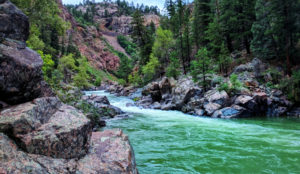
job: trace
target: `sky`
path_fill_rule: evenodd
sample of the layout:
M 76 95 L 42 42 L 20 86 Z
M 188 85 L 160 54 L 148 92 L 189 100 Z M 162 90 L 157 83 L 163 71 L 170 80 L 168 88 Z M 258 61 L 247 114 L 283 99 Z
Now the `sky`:
M 152 6 L 150 5 L 155 6 L 159 6 L 157 7 L 161 10 L 163 10 L 164 6 L 165 0 L 128 0 L 126 1 L 131 2 L 133 1 L 136 5 L 137 3 L 141 4 L 143 3 L 145 5 Z M 62 0 L 64 4 L 80 4 L 78 3 L 83 2 L 83 0 Z M 96 2 L 100 2 L 103 0 L 96 0 Z

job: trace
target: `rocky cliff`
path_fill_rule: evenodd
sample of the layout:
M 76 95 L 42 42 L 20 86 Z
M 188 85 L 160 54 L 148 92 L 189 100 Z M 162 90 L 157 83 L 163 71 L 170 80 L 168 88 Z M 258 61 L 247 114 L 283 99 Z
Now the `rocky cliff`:
M 98 69 L 103 70 L 114 71 L 119 67 L 120 61 L 118 57 L 112 53 L 108 51 L 105 44 L 101 38 L 102 34 L 98 28 L 94 26 L 88 26 L 84 27 L 78 24 L 73 17 L 63 5 L 61 0 L 56 0 L 61 10 L 61 17 L 67 22 L 71 23 L 71 28 L 67 32 L 67 36 L 71 41 L 71 43 L 69 41 L 65 44 L 75 44 L 73 45 L 77 46 L 81 54 L 86 57 L 93 66 Z
M 43 77 L 41 69 L 43 62 L 38 54 L 26 47 L 25 41 L 28 37 L 28 18 L 10 2 L 6 0 L 0 2 L 0 21 L 8 21 L 0 25 L 0 63 L 1 67 L 0 72 L 0 100 L 10 104 L 11 106 L 0 104 L 6 108 L 0 108 L 0 173 L 31 173 L 35 174 L 62 173 L 126 173 L 133 174 L 138 173 L 135 164 L 134 154 L 127 136 L 123 134 L 121 130 L 109 130 L 102 132 L 92 132 L 92 122 L 82 113 L 73 107 L 63 103 L 55 96 L 49 97 L 44 94 L 43 81 Z

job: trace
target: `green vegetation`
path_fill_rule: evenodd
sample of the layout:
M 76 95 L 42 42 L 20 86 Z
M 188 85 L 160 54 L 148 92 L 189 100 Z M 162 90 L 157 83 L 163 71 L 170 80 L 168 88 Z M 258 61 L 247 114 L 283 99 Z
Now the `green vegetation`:
M 172 77 L 176 79 L 177 79 L 180 74 L 180 63 L 178 57 L 177 59 L 177 54 L 174 50 L 172 53 L 171 51 L 170 58 L 170 62 L 167 68 L 167 72 L 166 73 L 167 77 Z
M 133 57 L 136 56 L 137 52 L 137 48 L 136 44 L 133 43 L 129 41 L 127 37 L 122 35 L 119 35 L 117 38 L 119 44 L 125 49 L 126 53 L 130 54 L 129 55 Z
M 201 83 L 200 84 L 204 89 L 205 92 L 208 89 L 209 83 L 207 80 L 207 75 L 213 73 L 213 69 L 211 60 L 208 56 L 208 52 L 206 48 L 203 48 L 199 50 L 196 56 L 198 58 L 194 61 L 192 61 L 191 73 L 194 81 L 197 82 Z
M 223 91 L 223 90 L 227 92 L 227 93 L 232 95 L 237 93 L 240 92 L 243 87 L 243 84 L 238 80 L 238 76 L 236 74 L 232 74 L 230 77 L 230 83 L 222 83 L 220 87 L 218 89 L 219 91 Z
M 157 57 L 156 57 L 152 54 L 151 53 L 150 58 L 149 62 L 142 68 L 142 71 L 144 75 L 144 82 L 145 84 L 149 82 L 154 79 L 156 74 L 159 67 L 159 61 Z
M 153 21 L 146 27 L 144 14 L 159 14 L 157 7 L 130 4 L 125 1 L 117 0 L 118 11 L 114 15 L 119 16 L 123 15 L 132 16 L 132 28 L 131 38 L 121 35 L 117 37 L 119 43 L 126 51 L 126 55 L 113 49 L 104 38 L 106 49 L 120 58 L 120 66 L 118 70 L 109 73 L 97 70 L 89 64 L 72 41 L 72 34 L 66 38 L 65 34 L 70 25 L 62 20 L 59 16 L 60 11 L 55 1 L 11 0 L 30 17 L 30 36 L 27 42 L 28 46 L 38 52 L 44 61 L 43 71 L 46 79 L 53 88 L 61 88 L 60 83 L 72 84 L 81 88 L 87 88 L 93 85 L 100 85 L 102 80 L 106 79 L 117 80 L 120 84 L 130 83 L 136 86 L 140 86 L 165 75 L 171 77 L 178 78 L 181 74 L 192 75 L 195 82 L 199 83 L 206 91 L 210 86 L 211 74 L 217 73 L 221 76 L 228 76 L 236 65 L 247 62 L 256 56 L 272 66 L 266 72 L 262 72 L 265 77 L 257 80 L 268 87 L 279 89 L 289 94 L 290 99 L 299 102 L 299 73 L 296 66 L 299 62 L 300 44 L 300 30 L 299 17 L 300 2 L 291 0 L 283 1 L 276 0 L 272 1 L 262 0 L 249 1 L 235 0 L 194 0 L 193 5 L 181 0 L 166 0 L 165 5 L 167 12 L 160 20 L 160 27 L 156 28 Z M 110 3 L 104 2 L 95 4 L 87 0 L 84 4 L 66 6 L 80 25 L 87 27 L 91 25 L 98 26 L 94 19 L 98 15 L 97 6 L 110 7 Z M 243 86 L 236 75 L 231 75 L 229 83 L 222 83 L 220 89 L 225 90 L 232 94 L 238 92 Z M 110 18 L 112 15 L 107 8 L 104 13 L 104 18 Z M 31 13 L 35 10 L 39 13 Z M 84 12 L 80 10 L 84 7 Z M 70 41 L 65 44 L 65 40 Z

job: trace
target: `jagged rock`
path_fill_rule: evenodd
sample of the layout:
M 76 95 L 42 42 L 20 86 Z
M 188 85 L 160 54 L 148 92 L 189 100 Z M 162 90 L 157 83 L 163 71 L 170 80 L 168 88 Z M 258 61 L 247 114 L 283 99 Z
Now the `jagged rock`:
M 222 107 L 222 106 L 216 103 L 208 103 L 204 105 L 204 108 L 207 114 L 210 115 L 211 115 L 216 111 Z
M 20 173 L 45 174 L 49 172 L 39 164 L 32 159 L 25 153 L 19 150 L 16 144 L 5 135 L 2 133 L 0 133 L 0 172 L 1 174 Z
M 28 18 L 25 14 L 9 1 L 1 0 L 0 3 L 0 38 L 8 38 L 21 41 L 26 41 L 29 35 L 29 22 Z
M 237 105 L 232 105 L 234 106 L 224 108 L 215 112 L 212 116 L 214 118 L 223 118 L 227 119 L 236 118 L 242 118 L 249 117 L 251 116 L 249 112 L 244 108 Z
M 108 119 L 116 117 L 116 116 L 124 114 L 124 113 L 120 108 L 110 105 L 110 103 L 107 97 L 106 96 L 102 96 L 93 95 L 89 96 L 84 96 L 81 98 L 90 104 L 90 105 L 94 106 L 94 107 L 97 111 L 98 115 L 102 117 L 97 120 L 93 119 L 95 118 L 89 118 L 98 124 L 97 122 L 100 121 L 101 123 L 101 118 L 104 119 Z
M 228 94 L 224 91 L 219 92 L 218 90 L 211 90 L 207 92 L 206 92 L 204 96 L 206 100 L 207 101 L 211 103 L 216 103 L 224 107 L 225 106 L 227 105 L 229 98 Z
M 257 104 L 253 98 L 253 97 L 245 95 L 242 95 L 238 97 L 237 98 L 234 103 L 236 105 L 238 105 L 246 108 L 251 111 L 251 112 L 256 113 L 258 112 L 258 108 Z
M 8 108 L 0 112 L 0 132 L 7 132 L 15 137 L 19 137 L 37 129 L 43 124 L 49 121 L 50 117 L 62 106 L 61 102 L 55 97 L 48 98 L 42 98 L 36 99 L 32 102 L 29 102 L 19 105 Z
M 83 158 L 78 161 L 77 172 L 78 174 L 93 173 L 104 173 L 137 174 L 138 172 L 135 166 L 135 162 L 134 153 L 130 144 L 127 136 L 123 134 L 122 130 L 109 130 L 102 132 L 93 132 L 91 140 L 91 146 L 87 155 Z
M 202 91 L 193 81 L 191 78 L 180 78 L 173 89 L 172 93 L 173 97 L 172 101 L 176 107 L 176 108 L 180 109 L 182 108 L 184 104 L 188 103 L 191 98 L 197 95 L 201 95 Z
M 60 102 L 57 98 L 40 98 L 33 101 L 3 110 L 0 114 L 0 131 L 6 133 L 15 138 L 23 149 L 30 153 L 37 154 L 59 158 L 73 158 L 82 156 L 86 152 L 91 130 L 91 125 L 89 120 L 81 113 L 71 106 L 63 105 Z
M 80 157 L 86 154 L 86 149 L 87 151 L 90 136 L 91 128 L 91 123 L 83 114 L 79 112 L 74 108 L 67 105 L 63 105 L 50 119 L 48 122 L 32 132 L 25 135 L 21 138 L 22 144 L 28 153 L 39 154 L 56 158 L 63 158 L 67 159 Z
M 156 101 L 160 102 L 161 98 L 162 100 L 162 95 L 160 91 L 159 83 L 155 82 L 153 82 L 149 84 L 143 89 L 142 94 L 143 95 L 145 96 L 150 95 L 152 99 L 155 102 Z
M 203 108 L 205 101 L 205 99 L 199 96 L 196 96 L 190 99 L 190 100 L 182 109 L 183 112 L 187 113 L 195 111 L 196 113 L 196 110 L 201 109 Z
M 41 94 L 41 83 L 43 80 L 43 75 L 41 70 L 43 62 L 39 55 L 35 52 L 28 48 L 20 49 L 15 46 L 12 47 L 14 41 L 8 40 L 0 45 L 0 94 L 1 92 L 0 100 L 1 100 L 10 104 L 17 104 L 29 101 L 40 96 Z
M 106 96 L 102 96 L 94 95 L 88 96 L 84 95 L 86 96 L 82 96 L 82 99 L 90 103 L 101 104 L 111 105 L 110 104 L 110 103 L 107 97 Z
M 164 77 L 159 83 L 159 87 L 162 94 L 171 93 L 172 91 L 172 87 L 170 82 L 168 78 L 166 77 Z

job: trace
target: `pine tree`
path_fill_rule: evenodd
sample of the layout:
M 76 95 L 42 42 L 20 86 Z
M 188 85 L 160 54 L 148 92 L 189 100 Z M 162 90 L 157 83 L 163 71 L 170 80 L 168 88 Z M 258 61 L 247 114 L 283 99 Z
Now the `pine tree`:
M 152 52 L 152 47 L 153 41 L 151 38 L 149 33 L 144 25 L 144 20 L 142 15 L 140 11 L 138 10 L 136 10 L 133 15 L 132 24 L 133 31 L 132 32 L 132 37 L 135 43 L 139 46 L 141 50 L 140 53 L 141 54 L 140 57 L 141 57 L 140 62 L 141 65 L 145 65 L 149 60 L 150 53 Z
M 199 50 L 196 56 L 196 60 L 194 61 L 192 61 L 191 72 L 193 79 L 196 82 L 200 82 L 200 85 L 203 87 L 204 91 L 207 91 L 209 84 L 206 77 L 207 75 L 212 73 L 213 72 L 211 59 L 209 58 L 209 54 L 206 48 L 203 48 Z
M 184 47 L 183 47 L 185 55 L 184 55 L 185 57 L 185 61 L 186 59 L 185 64 L 186 68 L 189 69 L 189 67 L 191 59 L 190 55 L 191 53 L 191 46 L 190 33 L 191 35 L 190 30 L 190 9 L 187 7 L 185 11 L 184 18 L 184 24 L 183 35 L 183 39 Z
M 195 0 L 194 2 L 193 21 L 193 39 L 196 46 L 196 49 L 199 49 L 201 45 L 202 46 L 206 45 L 208 42 L 205 36 L 205 32 L 207 31 L 209 22 L 210 22 L 211 9 L 210 8 L 210 0 Z

